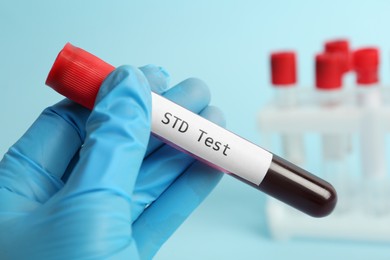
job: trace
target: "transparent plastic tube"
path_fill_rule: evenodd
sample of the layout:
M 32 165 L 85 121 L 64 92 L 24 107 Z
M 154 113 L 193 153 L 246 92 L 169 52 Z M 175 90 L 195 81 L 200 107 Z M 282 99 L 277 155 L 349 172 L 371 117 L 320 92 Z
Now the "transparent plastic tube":
M 365 191 L 363 199 L 369 207 L 367 209 L 369 214 L 382 214 L 389 211 L 387 204 L 386 191 L 388 188 L 387 167 L 386 158 L 385 135 L 381 114 L 382 99 L 379 85 L 374 84 L 370 86 L 365 85 L 361 86 L 358 86 L 358 104 L 362 111 L 361 115 L 360 134 L 360 154 L 362 170 L 362 177 L 364 180 L 362 189 Z
M 346 134 L 338 133 L 330 133 L 322 135 L 322 153 L 324 166 L 323 167 L 325 179 L 326 178 L 332 179 L 333 181 L 342 179 L 347 175 L 346 166 L 346 161 L 348 153 L 349 147 L 349 137 L 351 137 Z M 318 102 L 320 107 L 325 110 L 327 110 L 332 114 L 332 109 L 336 109 L 339 107 L 343 106 L 344 103 L 342 90 L 327 90 L 326 91 L 320 90 L 317 91 Z
M 289 133 L 281 135 L 281 141 L 283 153 L 283 156 L 288 160 L 295 164 L 300 166 L 304 165 L 305 160 L 305 156 L 304 151 L 305 151 L 303 134 L 298 133 Z M 288 111 L 290 109 L 296 109 L 299 105 L 298 103 L 297 90 L 295 86 L 289 87 L 282 87 L 275 89 L 276 92 L 275 99 L 277 106 L 282 110 Z
M 382 178 L 387 175 L 384 140 L 385 134 L 384 135 L 383 123 L 380 114 L 380 112 L 382 101 L 379 85 L 374 84 L 370 86 L 365 85 L 361 86 L 358 86 L 358 104 L 362 110 L 360 139 L 361 143 L 361 149 L 362 171 L 364 175 L 374 178 Z

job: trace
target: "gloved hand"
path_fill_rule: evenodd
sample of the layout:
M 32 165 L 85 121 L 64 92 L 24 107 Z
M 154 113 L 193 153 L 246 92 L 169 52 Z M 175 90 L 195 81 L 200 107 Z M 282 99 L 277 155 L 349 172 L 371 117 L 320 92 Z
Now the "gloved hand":
M 66 100 L 46 109 L 17 143 L 8 150 L 0 164 L 0 259 L 149 259 L 212 190 L 221 178 L 221 173 L 164 144 L 150 135 L 151 99 L 150 93 L 151 89 L 217 123 L 223 124 L 223 117 L 217 108 L 208 107 L 209 95 L 204 83 L 190 78 L 167 91 L 167 74 L 160 67 L 148 66 L 138 69 L 124 65 L 111 73 L 101 86 L 94 108 L 91 112 L 71 101 Z

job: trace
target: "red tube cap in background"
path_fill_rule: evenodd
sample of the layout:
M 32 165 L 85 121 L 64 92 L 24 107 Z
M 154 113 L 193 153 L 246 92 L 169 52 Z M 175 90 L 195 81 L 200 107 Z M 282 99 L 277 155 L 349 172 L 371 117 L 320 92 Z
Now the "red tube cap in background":
M 316 55 L 315 62 L 315 67 L 316 85 L 317 89 L 328 90 L 340 89 L 342 86 L 343 66 L 343 60 L 342 56 L 338 54 L 328 53 L 323 53 Z
M 297 80 L 296 71 L 296 56 L 295 52 L 291 51 L 285 51 L 283 52 L 277 52 L 271 53 L 270 61 L 271 69 L 271 80 L 273 85 L 277 87 L 285 87 L 295 85 Z
M 368 48 L 362 48 L 357 50 L 353 53 L 353 57 L 354 69 L 356 73 L 356 80 L 357 84 L 367 85 L 379 83 L 378 71 L 379 67 L 379 49 L 374 47 L 370 47 Z

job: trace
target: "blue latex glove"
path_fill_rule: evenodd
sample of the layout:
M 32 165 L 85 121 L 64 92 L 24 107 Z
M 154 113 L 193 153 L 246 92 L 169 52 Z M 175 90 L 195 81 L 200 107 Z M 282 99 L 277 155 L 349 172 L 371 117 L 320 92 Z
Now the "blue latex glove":
M 27 132 L 5 155 L 0 164 L 0 259 L 149 259 L 212 190 L 221 178 L 221 173 L 166 145 L 150 136 L 151 89 L 217 123 L 223 124 L 223 117 L 217 108 L 208 107 L 209 97 L 208 89 L 200 80 L 190 79 L 167 91 L 167 73 L 158 67 L 148 66 L 138 69 L 124 65 L 111 73 L 102 85 L 92 112 L 67 99 L 45 110 Z

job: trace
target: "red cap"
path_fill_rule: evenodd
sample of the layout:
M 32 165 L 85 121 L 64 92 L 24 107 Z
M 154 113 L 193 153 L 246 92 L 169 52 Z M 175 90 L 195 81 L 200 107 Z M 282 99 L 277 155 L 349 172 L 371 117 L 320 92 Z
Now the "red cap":
M 362 48 L 355 51 L 353 55 L 354 68 L 356 72 L 356 78 L 358 84 L 376 84 L 379 80 L 378 76 L 379 58 L 379 49 L 372 47 L 370 48 Z
M 342 84 L 342 76 L 343 72 L 342 67 L 342 58 L 339 54 L 324 53 L 316 55 L 315 65 L 316 73 L 316 86 L 318 89 L 329 90 L 337 89 L 341 88 Z
M 276 52 L 271 54 L 271 68 L 272 84 L 279 87 L 282 87 L 286 85 L 291 85 L 296 83 L 296 57 L 295 52 L 291 51 L 286 51 L 284 52 Z
M 67 43 L 58 55 L 48 76 L 46 82 L 46 84 L 61 94 L 78 103 L 90 109 L 93 108 L 96 96 L 103 81 L 115 68 L 97 57 L 79 48 Z
M 337 53 L 341 55 L 343 60 L 342 62 L 343 72 L 347 72 L 351 70 L 352 66 L 351 56 L 349 44 L 349 41 L 345 39 L 337 39 L 339 40 L 334 40 L 325 42 L 324 49 L 325 53 Z

